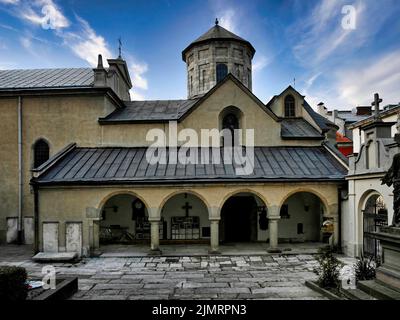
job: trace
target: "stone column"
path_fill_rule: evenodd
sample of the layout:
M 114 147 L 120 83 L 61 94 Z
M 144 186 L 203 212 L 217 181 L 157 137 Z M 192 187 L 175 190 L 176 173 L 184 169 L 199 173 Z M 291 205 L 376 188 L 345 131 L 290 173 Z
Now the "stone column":
M 159 247 L 159 228 L 160 220 L 150 220 L 149 218 L 149 221 L 151 225 L 151 243 L 150 254 L 157 255 L 157 254 L 161 254 L 161 251 Z
M 268 210 L 268 215 L 269 227 L 268 225 L 269 233 L 269 241 L 270 245 L 268 251 L 268 252 L 275 253 L 281 252 L 281 251 L 278 247 L 278 222 L 280 218 L 279 211 L 279 207 L 277 206 L 271 206 Z
M 209 252 L 213 254 L 215 254 L 219 253 L 219 219 L 212 219 L 214 220 L 210 220 L 211 237 L 210 242 L 210 248 Z

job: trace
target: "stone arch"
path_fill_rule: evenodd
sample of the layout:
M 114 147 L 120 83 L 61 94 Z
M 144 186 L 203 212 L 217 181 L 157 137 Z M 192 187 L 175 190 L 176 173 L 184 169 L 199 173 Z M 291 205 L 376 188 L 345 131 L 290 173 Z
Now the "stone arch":
M 296 189 L 291 191 L 285 195 L 285 196 L 280 202 L 278 207 L 279 209 L 280 210 L 283 204 L 293 195 L 297 193 L 302 193 L 302 192 L 306 193 L 310 193 L 314 195 L 319 198 L 324 207 L 324 215 L 328 215 L 330 214 L 329 209 L 329 205 L 327 200 L 322 194 L 315 190 L 310 188 L 298 188 Z
M 147 202 L 142 196 L 137 193 L 130 190 L 119 190 L 108 194 L 104 197 L 102 199 L 99 203 L 97 207 L 98 210 L 101 210 L 107 202 L 109 200 L 113 197 L 119 195 L 130 195 L 135 197 L 141 200 L 149 211 L 150 207 Z
M 255 195 L 262 200 L 267 207 L 270 206 L 270 202 L 268 201 L 267 200 L 263 194 L 250 188 L 241 188 L 236 190 L 235 190 L 228 193 L 224 195 L 218 206 L 218 215 L 220 218 L 220 212 L 222 207 L 228 199 L 238 194 L 243 193 L 250 193 L 254 195 Z
M 357 242 L 361 245 L 361 249 L 362 251 L 364 240 L 364 230 L 363 211 L 367 203 L 367 202 L 370 198 L 371 197 L 375 195 L 381 196 L 384 198 L 386 206 L 387 206 L 386 200 L 381 192 L 380 192 L 375 189 L 369 189 L 365 191 L 364 192 L 360 198 L 357 205 Z
M 99 219 L 98 224 L 98 239 L 100 245 L 117 244 L 115 243 L 135 244 L 139 242 L 145 242 L 149 241 L 150 237 L 149 216 L 150 212 L 147 202 L 139 195 L 135 192 L 128 190 L 120 190 L 107 194 L 100 202 L 98 206 Z
M 244 115 L 243 111 L 239 108 L 235 106 L 231 105 L 232 106 L 228 106 L 222 109 L 219 114 L 219 125 L 220 131 L 222 128 L 222 124 L 224 117 L 231 113 L 235 115 L 238 119 L 239 123 L 239 127 L 240 129 L 243 128 Z
M 163 226 L 163 240 L 171 241 L 172 243 L 184 241 L 205 242 L 209 242 L 211 233 L 210 230 L 210 208 L 208 202 L 203 195 L 195 191 L 182 189 L 184 190 L 177 190 L 168 194 L 162 201 L 159 207 L 159 216 L 161 223 Z
M 205 205 L 208 211 L 209 216 L 210 214 L 210 208 L 211 208 L 208 202 L 204 196 L 200 193 L 192 190 L 183 189 L 181 190 L 177 190 L 170 193 L 162 199 L 158 209 L 158 216 L 161 216 L 161 211 L 164 206 L 168 201 L 169 200 L 175 196 L 180 194 L 184 194 L 186 193 L 191 194 L 199 198 Z
M 308 188 L 297 188 L 284 196 L 279 205 L 278 210 L 279 218 L 280 241 L 285 242 L 322 242 L 327 242 L 337 230 L 335 217 L 330 216 L 328 202 L 325 197 L 315 190 Z M 322 228 L 325 229 L 325 233 L 321 232 Z
M 241 242 L 265 240 L 268 238 L 268 221 L 267 217 L 268 211 L 268 203 L 263 194 L 250 188 L 241 188 L 225 194 L 218 206 L 218 216 L 220 219 L 219 227 L 220 239 L 222 241 L 237 241 Z

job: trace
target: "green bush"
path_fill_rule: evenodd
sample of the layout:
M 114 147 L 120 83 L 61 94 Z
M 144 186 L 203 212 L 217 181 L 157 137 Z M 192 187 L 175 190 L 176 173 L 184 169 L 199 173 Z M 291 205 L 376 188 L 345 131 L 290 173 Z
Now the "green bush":
M 361 257 L 357 259 L 357 261 L 354 266 L 356 279 L 357 281 L 366 280 L 371 280 L 375 278 L 376 276 L 376 268 L 380 265 L 379 260 L 375 261 L 373 257 L 367 258 L 362 255 L 361 256 Z
M 317 284 L 323 288 L 335 288 L 335 289 L 339 288 L 340 282 L 339 275 L 340 277 L 340 270 L 343 266 L 343 263 L 338 260 L 334 255 L 333 248 L 329 247 L 320 248 L 319 253 L 317 257 L 318 265 L 314 270 L 314 271 L 318 276 Z
M 0 301 L 10 301 L 25 300 L 27 296 L 28 288 L 26 284 L 27 275 L 25 268 L 13 266 L 2 266 L 0 269 Z

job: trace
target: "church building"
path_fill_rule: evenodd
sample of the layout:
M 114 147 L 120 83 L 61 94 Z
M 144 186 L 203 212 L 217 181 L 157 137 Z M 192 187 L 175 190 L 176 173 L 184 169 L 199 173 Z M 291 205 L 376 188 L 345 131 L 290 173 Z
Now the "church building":
M 300 92 L 290 85 L 266 103 L 253 94 L 252 61 L 256 51 L 250 42 L 223 28 L 217 23 L 182 51 L 182 59 L 187 69 L 187 98 L 182 100 L 159 100 L 131 101 L 129 92 L 133 86 L 126 63 L 121 56 L 107 60 L 107 67 L 99 55 L 97 68 L 34 69 L 30 70 L 0 70 L 0 110 L 3 117 L 0 133 L 0 241 L 11 243 L 21 241 L 34 246 L 35 252 L 76 252 L 84 257 L 94 254 L 109 243 L 123 243 L 134 246 L 140 243 L 148 243 L 150 253 L 162 252 L 163 244 L 207 244 L 211 253 L 220 252 L 220 243 L 239 242 L 267 242 L 271 252 L 279 251 L 280 243 L 319 242 L 341 244 L 341 214 L 343 189 L 347 189 L 348 162 L 335 146 L 337 126 L 314 111 Z M 149 132 L 164 132 L 169 142 L 185 128 L 200 138 L 206 129 L 233 133 L 232 140 L 245 150 L 250 147 L 254 154 L 251 172 L 241 173 L 236 162 L 228 161 L 224 149 L 228 140 L 217 139 L 217 147 L 202 139 L 190 146 L 197 150 L 195 159 L 208 161 L 171 161 L 184 146 L 181 140 L 162 149 L 166 162 L 149 161 L 147 154 L 154 141 L 149 140 Z M 253 131 L 253 139 L 248 139 Z

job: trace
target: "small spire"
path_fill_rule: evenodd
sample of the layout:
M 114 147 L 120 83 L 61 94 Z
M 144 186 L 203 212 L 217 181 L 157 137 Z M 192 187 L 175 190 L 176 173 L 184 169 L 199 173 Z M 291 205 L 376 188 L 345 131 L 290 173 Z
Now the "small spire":
M 102 69 L 103 67 L 103 63 L 102 56 L 100 53 L 98 56 L 98 63 L 97 67 L 98 69 Z
M 122 41 L 120 36 L 118 39 L 119 46 L 118 51 L 119 49 L 119 54 L 118 58 L 121 59 L 122 57 Z
M 216 18 L 215 21 L 215 25 L 218 25 L 219 23 L 218 18 Z

